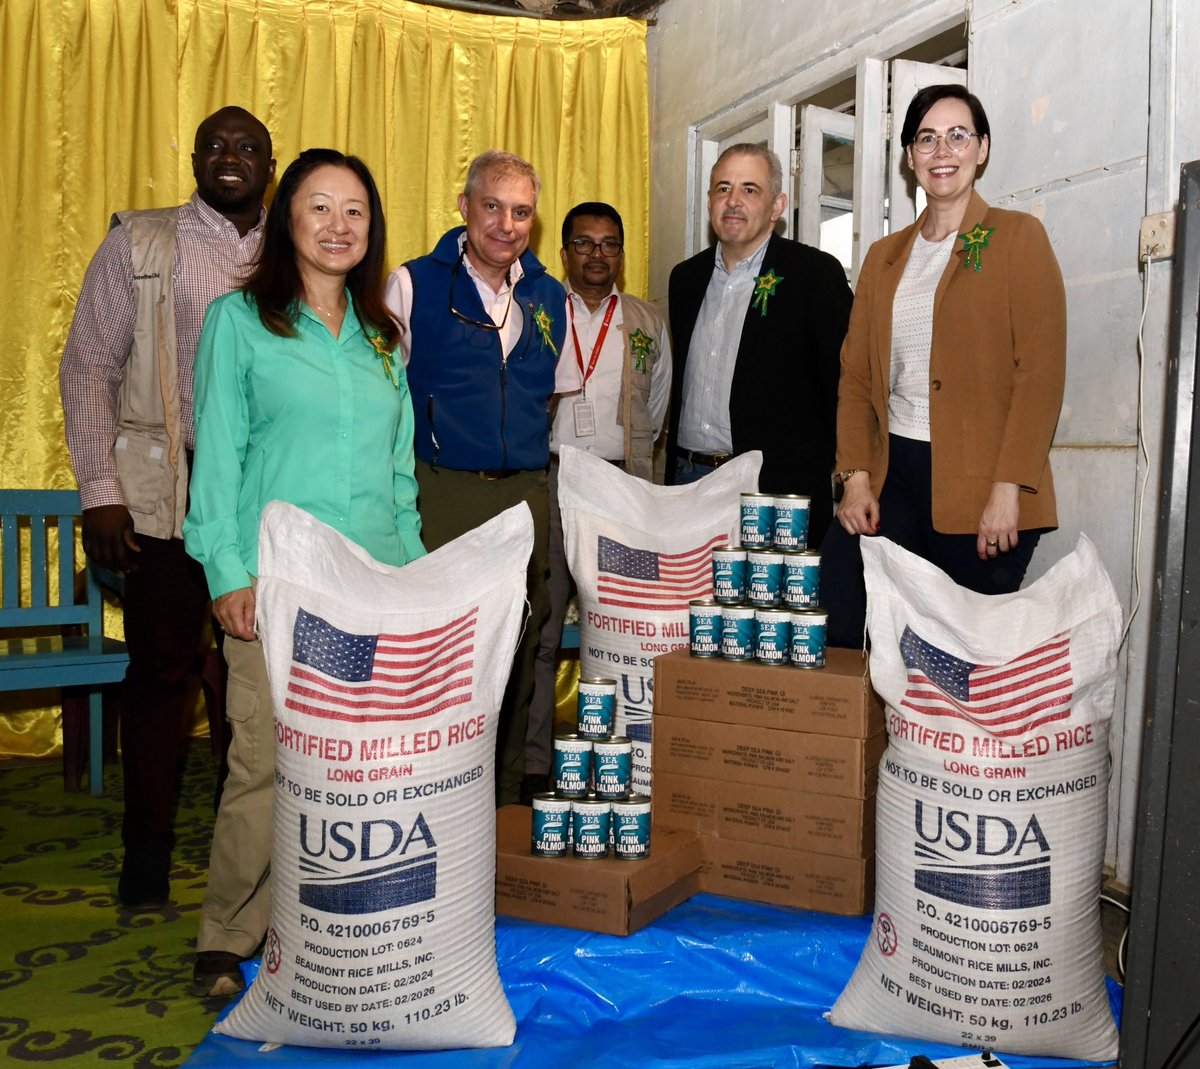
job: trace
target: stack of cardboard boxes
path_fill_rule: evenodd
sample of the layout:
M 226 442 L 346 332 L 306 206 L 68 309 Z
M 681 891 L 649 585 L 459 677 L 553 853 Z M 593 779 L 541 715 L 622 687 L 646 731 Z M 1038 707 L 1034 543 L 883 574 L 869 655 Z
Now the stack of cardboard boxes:
M 692 657 L 686 649 L 658 657 L 655 668 L 652 795 L 654 832 L 672 827 L 700 834 L 704 859 L 699 878 L 699 890 L 755 901 L 848 915 L 865 913 L 873 906 L 876 771 L 886 743 L 882 705 L 870 686 L 865 657 L 857 651 L 829 649 L 824 669 L 814 670 Z

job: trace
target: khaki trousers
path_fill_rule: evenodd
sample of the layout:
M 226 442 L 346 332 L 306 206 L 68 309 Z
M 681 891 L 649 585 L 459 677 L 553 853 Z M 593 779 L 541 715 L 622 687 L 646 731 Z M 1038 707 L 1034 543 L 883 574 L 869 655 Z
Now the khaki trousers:
M 223 650 L 228 665 L 227 714 L 234 730 L 228 756 L 228 772 L 214 828 L 207 887 L 202 903 L 197 951 L 228 951 L 245 958 L 253 955 L 261 943 L 270 921 L 270 866 L 274 834 L 274 718 L 263 647 L 258 640 L 248 642 L 226 635 Z

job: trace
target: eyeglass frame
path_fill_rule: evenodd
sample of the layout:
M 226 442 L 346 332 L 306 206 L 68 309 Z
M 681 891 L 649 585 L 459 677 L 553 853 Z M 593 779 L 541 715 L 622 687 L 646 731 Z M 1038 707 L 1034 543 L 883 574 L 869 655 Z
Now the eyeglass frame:
M 913 151 L 923 155 L 932 155 L 936 150 L 939 142 L 943 142 L 951 153 L 959 154 L 965 151 L 970 145 L 971 138 L 976 138 L 982 141 L 983 135 L 968 130 L 961 126 L 955 126 L 941 134 L 929 129 L 925 129 L 918 131 L 912 142 Z M 961 133 L 966 135 L 966 140 L 962 145 L 957 147 L 950 142 L 949 136 Z M 927 148 L 921 147 L 921 139 L 928 136 L 934 137 L 933 143 Z
M 489 319 L 485 322 L 461 312 L 454 307 L 453 297 L 456 283 L 459 277 L 464 258 L 466 252 L 461 252 L 452 270 L 448 300 L 448 312 L 451 317 L 468 325 L 484 330 L 492 331 L 498 334 L 503 331 L 512 308 L 515 285 L 509 280 L 509 298 L 503 318 L 499 324 Z
M 567 244 L 571 245 L 577 254 L 585 258 L 592 256 L 596 249 L 600 249 L 602 256 L 609 259 L 615 258 L 623 254 L 623 243 L 611 241 L 596 242 L 587 237 L 577 237 L 569 240 Z M 615 247 L 615 252 L 606 252 L 604 246 Z M 590 247 L 586 251 L 581 247 L 584 242 Z

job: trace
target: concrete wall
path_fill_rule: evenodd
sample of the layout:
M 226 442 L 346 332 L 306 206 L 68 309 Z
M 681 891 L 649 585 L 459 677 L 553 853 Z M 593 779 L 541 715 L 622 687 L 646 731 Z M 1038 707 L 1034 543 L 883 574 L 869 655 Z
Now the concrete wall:
M 831 0 L 667 0 L 649 37 L 652 102 L 651 297 L 664 301 L 669 268 L 690 251 L 688 223 L 689 134 L 696 124 L 735 118 L 772 87 L 791 88 L 811 70 L 816 85 L 844 61 L 846 75 L 864 51 L 886 58 L 944 27 L 948 16 L 968 19 L 969 84 L 988 108 L 993 134 L 992 156 L 978 189 L 989 202 L 1033 212 L 1045 222 L 1063 270 L 1069 299 L 1068 384 L 1053 455 L 1062 528 L 1042 540 L 1031 579 L 1069 551 L 1082 531 L 1095 542 L 1128 615 L 1136 604 L 1135 573 L 1144 587 L 1120 661 L 1120 683 L 1113 729 L 1114 773 L 1107 858 L 1122 883 L 1130 873 L 1149 607 L 1171 264 L 1151 267 L 1145 361 L 1139 362 L 1137 338 L 1144 294 L 1137 258 L 1140 217 L 1169 208 L 1177 197 L 1179 164 L 1200 154 L 1200 93 L 1196 93 L 1200 6 L 1178 0 L 1132 3 L 1117 0 Z M 1138 489 L 1148 473 L 1138 443 L 1140 378 L 1150 467 L 1138 549 Z

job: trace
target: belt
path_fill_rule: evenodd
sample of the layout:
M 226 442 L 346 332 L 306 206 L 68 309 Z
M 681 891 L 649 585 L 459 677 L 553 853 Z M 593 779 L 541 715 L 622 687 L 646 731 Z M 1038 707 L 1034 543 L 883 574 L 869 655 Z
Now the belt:
M 625 459 L 599 458 L 605 461 L 605 462 L 624 470 L 625 466 Z M 557 453 L 551 453 L 551 465 L 553 466 L 560 463 L 560 455 Z
M 522 469 L 501 469 L 492 471 L 480 471 L 476 472 L 480 479 L 486 481 L 497 481 L 505 479 L 521 473 Z
M 714 468 L 719 467 L 733 459 L 735 455 L 727 452 L 713 454 L 687 450 L 681 450 L 681 455 L 691 463 Z

